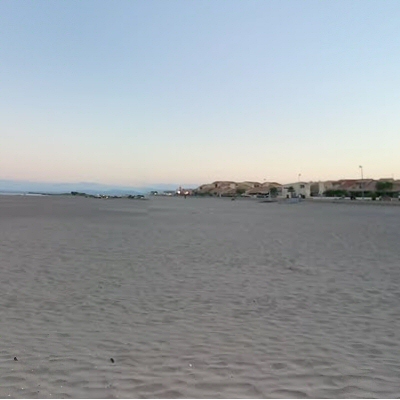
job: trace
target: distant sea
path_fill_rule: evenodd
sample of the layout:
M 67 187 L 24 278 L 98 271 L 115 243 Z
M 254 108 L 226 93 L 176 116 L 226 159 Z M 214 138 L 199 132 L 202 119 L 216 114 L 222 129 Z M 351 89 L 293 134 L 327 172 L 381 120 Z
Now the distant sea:
M 1 192 L 0 190 L 0 195 L 15 196 L 44 196 L 43 194 L 31 193 L 12 192 Z

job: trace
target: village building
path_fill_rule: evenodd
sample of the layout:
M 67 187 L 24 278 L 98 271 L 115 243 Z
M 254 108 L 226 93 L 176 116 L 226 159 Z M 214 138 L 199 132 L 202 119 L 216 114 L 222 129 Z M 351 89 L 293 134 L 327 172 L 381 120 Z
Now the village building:
M 311 182 L 297 182 L 295 183 L 285 184 L 282 188 L 282 196 L 286 198 L 299 197 L 307 198 L 311 196 Z

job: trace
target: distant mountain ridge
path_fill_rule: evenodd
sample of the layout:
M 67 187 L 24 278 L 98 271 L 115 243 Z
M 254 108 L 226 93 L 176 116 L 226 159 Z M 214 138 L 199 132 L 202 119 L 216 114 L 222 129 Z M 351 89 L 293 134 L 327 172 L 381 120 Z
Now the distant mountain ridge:
M 65 193 L 69 193 L 72 191 L 83 192 L 89 194 L 106 194 L 113 195 L 136 194 L 144 194 L 155 190 L 159 191 L 168 190 L 176 190 L 180 185 L 174 184 L 157 184 L 141 187 L 133 187 L 118 185 L 112 185 L 90 182 L 66 183 L 53 183 L 10 180 L 0 180 L 0 192 L 9 193 L 26 193 L 30 192 L 56 194 Z

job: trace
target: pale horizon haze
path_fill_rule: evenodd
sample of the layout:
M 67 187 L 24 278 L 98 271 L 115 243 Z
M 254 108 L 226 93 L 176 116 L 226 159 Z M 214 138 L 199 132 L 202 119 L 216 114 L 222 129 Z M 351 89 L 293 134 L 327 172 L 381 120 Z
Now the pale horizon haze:
M 0 179 L 25 180 L 47 182 L 95 182 L 119 185 L 150 185 L 156 183 L 205 183 L 217 180 L 244 180 L 294 182 L 300 177 L 306 181 L 360 177 L 360 164 L 366 178 L 400 177 L 400 1 L 176 1 L 16 1 L 2 0 L 0 6 Z

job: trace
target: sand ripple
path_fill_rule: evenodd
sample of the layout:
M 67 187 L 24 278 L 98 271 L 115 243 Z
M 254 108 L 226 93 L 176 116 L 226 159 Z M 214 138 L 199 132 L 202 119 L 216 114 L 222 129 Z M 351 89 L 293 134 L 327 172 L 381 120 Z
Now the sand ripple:
M 334 204 L 266 205 L 249 201 L 232 202 L 218 199 L 158 199 L 146 202 L 117 200 L 111 201 L 51 197 L 31 198 L 4 196 L 0 201 L 0 291 L 0 397 L 24 398 L 129 397 L 197 398 L 212 397 L 222 398 L 397 397 L 400 392 L 400 249 L 398 245 L 398 207 L 351 207 Z

